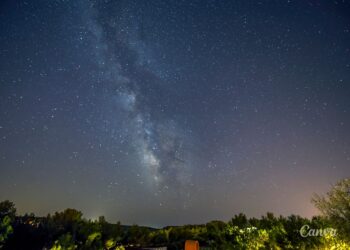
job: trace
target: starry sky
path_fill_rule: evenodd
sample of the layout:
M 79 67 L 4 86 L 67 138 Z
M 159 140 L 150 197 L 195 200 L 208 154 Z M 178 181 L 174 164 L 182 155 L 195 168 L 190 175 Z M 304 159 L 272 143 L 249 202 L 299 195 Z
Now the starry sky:
M 40 216 L 70 207 L 81 210 L 88 219 L 105 215 L 108 221 L 154 226 L 177 225 L 188 223 L 203 223 L 214 219 L 227 220 L 242 211 L 249 216 L 260 216 L 268 211 L 283 215 L 296 214 L 308 217 L 318 213 L 309 201 L 314 192 L 323 193 L 335 182 L 350 175 L 350 3 L 346 1 L 219 1 L 209 0 L 91 1 L 87 0 L 17 1 L 6 0 L 0 2 L 0 200 L 9 199 L 16 203 L 19 213 L 32 212 Z

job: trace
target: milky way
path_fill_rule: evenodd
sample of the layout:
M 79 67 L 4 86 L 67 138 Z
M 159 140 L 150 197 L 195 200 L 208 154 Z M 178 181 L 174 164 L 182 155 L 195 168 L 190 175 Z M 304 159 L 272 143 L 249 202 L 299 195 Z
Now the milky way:
M 15 201 L 20 213 L 31 212 L 41 215 L 68 207 L 80 209 L 88 219 L 104 214 L 108 220 L 157 226 L 188 223 L 202 223 L 214 219 L 226 220 L 242 211 L 249 216 L 259 216 L 268 211 L 285 215 L 294 213 L 310 217 L 317 212 L 309 200 L 314 192 L 322 193 L 329 189 L 329 185 L 349 175 L 350 151 L 349 117 L 350 73 L 350 7 L 347 2 L 277 1 L 117 1 L 15 1 L 5 0 L 0 3 L 0 198 Z
M 122 136 L 128 137 L 128 142 L 133 148 L 140 162 L 140 167 L 148 182 L 163 186 L 171 182 L 177 185 L 186 185 L 190 180 L 190 168 L 187 156 L 184 152 L 186 145 L 184 136 L 175 121 L 169 120 L 164 114 L 159 118 L 155 118 L 153 113 L 162 107 L 161 99 L 157 105 L 149 106 L 148 101 L 148 95 L 143 93 L 142 88 L 146 87 L 151 90 L 161 88 L 155 84 L 164 84 L 157 72 L 152 70 L 152 52 L 142 40 L 140 32 L 140 24 L 135 14 L 120 12 L 121 16 L 109 17 L 108 22 L 103 22 L 104 18 L 96 5 L 82 6 L 83 20 L 93 36 L 91 40 L 91 47 L 95 49 L 96 61 L 100 69 L 95 73 L 101 75 L 101 88 L 105 88 L 105 94 L 103 98 L 111 101 L 121 108 L 125 119 L 122 129 Z M 146 79 L 142 78 L 146 73 Z

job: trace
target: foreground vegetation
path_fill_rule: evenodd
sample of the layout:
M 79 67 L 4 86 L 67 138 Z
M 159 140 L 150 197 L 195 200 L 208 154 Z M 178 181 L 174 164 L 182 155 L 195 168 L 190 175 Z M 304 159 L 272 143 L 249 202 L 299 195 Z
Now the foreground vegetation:
M 102 217 L 95 221 L 84 219 L 82 213 L 74 209 L 69 209 L 44 217 L 37 217 L 33 214 L 21 216 L 16 215 L 15 205 L 9 201 L 0 202 L 0 249 L 50 249 L 54 250 L 93 249 L 130 249 L 147 246 L 166 246 L 170 249 L 183 249 L 185 240 L 190 239 L 198 240 L 207 249 L 335 249 L 343 250 L 350 249 L 350 179 L 345 179 L 333 187 L 326 197 L 316 196 L 312 200 L 324 215 L 309 219 L 294 215 L 287 217 L 277 217 L 269 213 L 259 219 L 255 218 L 248 219 L 244 214 L 235 215 L 229 222 L 214 221 L 201 225 L 188 225 L 175 227 L 171 226 L 159 229 L 136 226 L 122 226 L 119 222 L 115 224 L 109 223 Z M 332 228 L 337 230 L 335 235 L 330 231 L 314 231 L 310 229 L 325 229 Z M 300 230 L 305 224 L 309 230 L 302 231 L 302 236 Z

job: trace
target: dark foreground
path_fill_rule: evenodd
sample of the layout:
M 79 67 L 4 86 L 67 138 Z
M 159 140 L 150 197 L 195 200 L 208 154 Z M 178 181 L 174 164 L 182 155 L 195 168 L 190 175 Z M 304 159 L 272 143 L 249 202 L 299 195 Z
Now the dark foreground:
M 184 249 L 185 240 L 191 239 L 196 240 L 200 243 L 201 249 L 324 249 L 350 249 L 343 239 L 338 236 L 329 235 L 301 237 L 300 230 L 305 224 L 310 228 L 329 228 L 333 226 L 332 222 L 323 217 L 316 217 L 309 219 L 294 215 L 287 217 L 275 217 L 271 212 L 259 219 L 253 218 L 248 219 L 244 214 L 235 215 L 229 222 L 213 221 L 200 225 L 171 226 L 160 229 L 149 228 L 135 225 L 129 226 L 124 226 L 119 223 L 109 223 L 102 216 L 96 221 L 84 219 L 81 212 L 74 209 L 69 209 L 44 217 L 37 217 L 33 214 L 21 216 L 17 216 L 13 203 L 6 201 L 1 203 L 1 232 L 0 243 L 3 249 L 53 249 L 57 250 L 70 249 L 163 249 Z M 306 228 L 304 233 L 308 234 L 310 230 Z

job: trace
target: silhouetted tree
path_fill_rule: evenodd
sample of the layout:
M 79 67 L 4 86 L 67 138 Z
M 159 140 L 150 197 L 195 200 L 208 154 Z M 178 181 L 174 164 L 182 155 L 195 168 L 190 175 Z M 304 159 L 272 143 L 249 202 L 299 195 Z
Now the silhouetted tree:
M 249 226 L 249 223 L 247 218 L 245 214 L 241 213 L 237 214 L 239 215 L 233 215 L 235 216 L 231 219 L 230 223 L 234 226 L 242 227 L 246 227 Z
M 150 233 L 149 229 L 145 228 L 146 227 L 141 227 L 137 225 L 133 225 L 128 229 L 127 234 L 127 242 L 130 244 L 144 246 L 148 244 L 150 240 L 149 239 L 149 233 Z
M 324 196 L 319 195 L 315 194 L 312 201 L 315 205 L 321 212 L 325 216 L 329 219 L 332 224 L 337 228 L 338 232 L 343 239 L 350 242 L 350 178 L 344 179 L 335 184 L 329 192 Z
M 0 218 L 2 218 L 6 216 L 8 216 L 12 219 L 10 220 L 14 220 L 16 215 L 16 209 L 14 203 L 8 200 L 6 200 L 1 202 L 0 203 Z

